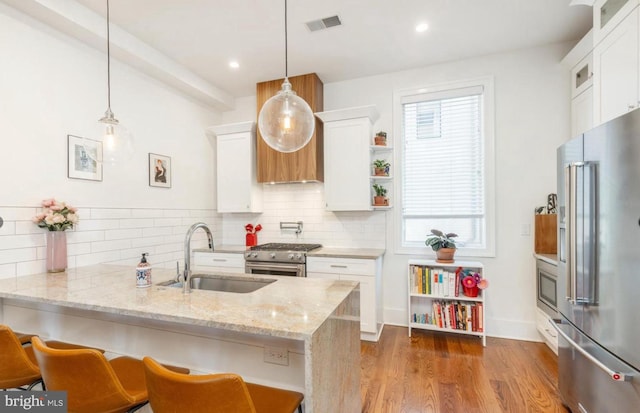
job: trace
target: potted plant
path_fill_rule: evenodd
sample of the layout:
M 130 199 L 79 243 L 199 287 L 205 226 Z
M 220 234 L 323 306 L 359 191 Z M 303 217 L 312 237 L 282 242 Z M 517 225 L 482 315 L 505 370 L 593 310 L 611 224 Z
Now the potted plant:
M 376 146 L 386 146 L 387 137 L 387 133 L 383 131 L 378 131 L 380 132 L 377 132 L 374 138 L 374 142 Z
M 425 245 L 430 246 L 436 253 L 437 258 L 436 261 L 443 263 L 453 263 L 456 246 L 455 240 L 453 238 L 457 238 L 457 234 L 453 233 L 443 233 L 442 231 L 435 229 L 431 229 L 431 235 L 428 235 L 425 242 Z
M 373 184 L 373 188 L 376 194 L 374 197 L 374 206 L 388 206 L 388 198 L 386 197 L 387 189 L 383 186 L 376 183 L 377 184 Z
M 390 163 L 383 159 L 377 159 L 373 162 L 374 170 L 374 175 L 377 176 L 387 176 L 389 175 L 389 171 Z

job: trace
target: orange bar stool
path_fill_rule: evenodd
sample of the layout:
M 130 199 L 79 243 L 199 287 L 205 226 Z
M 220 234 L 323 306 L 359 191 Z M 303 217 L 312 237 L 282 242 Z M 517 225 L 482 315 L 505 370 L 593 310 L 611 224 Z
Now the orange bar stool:
M 41 374 L 33 350 L 30 346 L 23 346 L 20 340 L 8 326 L 0 324 L 0 389 L 7 389 L 16 388 L 26 390 L 30 390 L 38 384 L 42 383 Z M 48 341 L 51 346 L 63 348 L 87 348 L 80 346 L 63 342 L 55 341 Z M 34 336 L 29 334 L 29 341 Z
M 150 357 L 145 357 L 143 360 L 149 396 L 149 402 L 154 413 L 175 413 L 179 412 L 202 413 L 292 413 L 296 411 L 302 413 L 303 394 L 296 392 L 244 382 L 240 375 L 230 374 L 191 375 L 173 372 L 165 368 Z
M 124 356 L 109 360 L 100 352 L 93 349 L 60 349 L 52 348 L 37 337 L 33 337 L 32 343 L 44 382 L 48 390 L 57 391 L 67 391 L 69 411 L 77 413 L 118 413 L 133 412 L 141 408 L 148 403 L 148 396 L 145 379 L 144 368 L 142 361 L 134 358 Z M 190 370 L 177 367 L 168 366 L 166 367 L 187 375 Z

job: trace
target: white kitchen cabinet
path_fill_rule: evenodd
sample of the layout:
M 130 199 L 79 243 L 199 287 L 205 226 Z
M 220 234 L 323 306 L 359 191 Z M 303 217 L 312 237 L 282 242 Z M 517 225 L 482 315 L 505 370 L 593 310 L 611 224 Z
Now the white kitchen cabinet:
M 324 149 L 325 203 L 326 209 L 332 211 L 372 211 L 371 186 L 370 178 L 371 168 L 370 148 L 373 135 L 372 126 L 379 117 L 379 113 L 374 105 L 353 108 L 315 113 L 324 123 Z
M 594 49 L 593 55 L 594 67 L 593 97 L 594 101 L 594 125 L 599 125 L 636 108 L 640 99 L 639 86 L 640 69 L 639 64 L 639 9 L 637 8 L 626 16 Z
M 245 273 L 245 264 L 244 255 L 240 253 L 230 253 L 204 252 L 196 251 L 193 258 L 194 260 L 192 266 L 202 268 L 208 271 L 218 271 L 234 273 Z
M 382 318 L 381 285 L 382 259 L 363 259 L 320 257 L 307 256 L 307 277 L 359 282 L 360 298 L 361 340 L 378 341 L 383 327 Z
M 558 353 L 558 341 L 557 332 L 551 324 L 553 322 L 549 316 L 545 312 L 538 308 L 536 310 L 536 327 L 538 331 L 541 335 L 544 341 L 557 356 Z
M 595 0 L 593 6 L 593 12 L 594 44 L 598 44 L 609 34 L 640 4 L 640 0 Z
M 208 128 L 208 131 L 216 137 L 217 205 L 218 213 L 257 213 L 262 212 L 262 185 L 257 183 L 256 172 L 256 135 L 254 122 L 244 122 L 232 124 L 219 125 Z
M 594 127 L 593 116 L 594 109 L 593 96 L 593 87 L 589 87 L 576 97 L 572 99 L 571 106 L 571 136 L 574 137 L 587 131 Z

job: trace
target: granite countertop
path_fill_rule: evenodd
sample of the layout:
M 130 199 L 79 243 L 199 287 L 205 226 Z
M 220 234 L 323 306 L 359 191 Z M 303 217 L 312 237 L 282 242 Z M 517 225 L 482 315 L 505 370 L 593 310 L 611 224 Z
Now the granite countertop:
M 155 284 L 174 278 L 174 269 L 153 268 L 153 286 L 146 288 L 135 288 L 135 268 L 102 264 L 67 270 L 65 273 L 32 275 L 0 280 L 0 298 L 8 298 L 73 308 L 224 329 L 248 333 L 296 339 L 308 339 L 358 285 L 354 282 L 292 277 L 266 276 L 246 274 L 242 277 L 258 279 L 275 279 L 278 280 L 252 293 L 229 293 L 212 291 L 194 290 L 189 294 L 183 294 L 182 288 L 160 287 Z M 211 273 L 225 277 L 238 279 L 238 274 Z
M 376 259 L 385 253 L 385 249 L 357 248 L 342 248 L 322 247 L 322 248 L 310 251 L 306 256 L 323 257 L 343 258 L 366 259 Z M 215 246 L 215 253 L 243 253 L 247 250 L 247 246 L 233 245 L 222 245 Z M 211 252 L 207 249 L 197 249 L 193 251 L 204 252 Z
M 322 257 L 345 258 L 368 259 L 376 259 L 385 253 L 384 249 L 349 248 L 340 248 L 322 247 L 322 248 L 311 251 L 307 253 L 307 256 L 312 257 Z

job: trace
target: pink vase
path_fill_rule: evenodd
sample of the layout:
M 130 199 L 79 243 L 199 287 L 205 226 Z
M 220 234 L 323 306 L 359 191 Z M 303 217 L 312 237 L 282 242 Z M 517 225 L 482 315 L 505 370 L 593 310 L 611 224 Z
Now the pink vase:
M 48 231 L 46 234 L 46 271 L 52 273 L 65 271 L 67 267 L 67 244 L 66 233 L 63 231 Z

